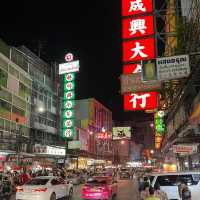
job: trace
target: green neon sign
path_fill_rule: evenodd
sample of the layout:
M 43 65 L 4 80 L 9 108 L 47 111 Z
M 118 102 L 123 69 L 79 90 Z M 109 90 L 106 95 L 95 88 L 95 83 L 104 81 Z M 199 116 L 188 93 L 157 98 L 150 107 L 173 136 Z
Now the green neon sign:
M 74 135 L 74 125 L 75 127 L 74 118 L 74 114 L 75 96 L 75 73 L 66 73 L 68 74 L 64 74 L 64 90 L 63 113 L 63 122 L 62 133 L 62 137 L 66 139 L 73 139 Z

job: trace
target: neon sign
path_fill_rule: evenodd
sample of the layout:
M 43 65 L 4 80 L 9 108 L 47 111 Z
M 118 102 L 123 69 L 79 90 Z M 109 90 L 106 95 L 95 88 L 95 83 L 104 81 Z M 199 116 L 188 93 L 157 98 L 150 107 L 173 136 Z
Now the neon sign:
M 75 74 L 73 71 L 72 73 L 64 73 L 64 87 L 63 102 L 63 120 L 62 133 L 62 137 L 69 140 L 72 140 L 74 136 L 75 130 L 75 119 L 74 121 L 75 116 L 74 112 L 75 100 Z M 79 61 L 73 61 L 73 55 L 70 53 L 65 56 L 66 61 L 71 61 L 60 65 L 69 66 L 76 62 L 76 63 Z M 65 72 L 66 68 L 62 68 Z
M 124 110 L 127 111 L 144 110 L 153 110 L 157 108 L 157 96 L 158 96 L 157 92 L 140 92 L 138 93 L 125 94 L 124 97 Z

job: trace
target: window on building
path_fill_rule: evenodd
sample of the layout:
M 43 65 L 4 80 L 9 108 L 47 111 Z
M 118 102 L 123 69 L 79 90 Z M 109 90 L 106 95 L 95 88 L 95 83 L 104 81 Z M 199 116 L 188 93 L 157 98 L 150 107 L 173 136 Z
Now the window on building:
M 4 60 L 0 58 L 0 68 L 4 69 L 4 70 L 8 71 L 8 63 L 4 61 Z
M 4 121 L 5 123 L 5 129 L 6 131 L 10 131 L 10 121 L 6 120 Z
M 11 117 L 12 121 L 14 121 L 21 124 L 26 124 L 27 120 L 26 116 L 25 115 L 25 110 L 20 109 L 14 106 L 12 108 L 12 113 Z
M 24 75 L 20 73 L 20 81 L 21 81 L 27 85 L 27 86 L 31 87 L 31 85 L 32 81 L 26 77 Z
M 2 100 L 0 100 L 0 117 L 7 119 L 9 119 L 10 121 L 11 117 L 11 104 L 9 104 L 9 103 Z
M 0 128 L 1 130 L 4 129 L 4 121 L 1 117 L 0 119 Z
M 1 89 L 0 92 L 0 98 L 7 101 L 12 102 L 12 97 L 11 93 L 10 93 L 7 91 L 3 89 Z
M 9 66 L 9 70 L 10 74 L 11 74 L 17 78 L 18 80 L 19 78 L 19 71 L 10 65 Z
M 22 83 L 20 81 L 19 86 L 19 96 L 20 96 L 26 100 L 28 100 L 29 97 L 30 99 L 31 93 L 31 92 L 29 88 Z
M 7 87 L 8 73 L 5 71 L 1 69 L 0 70 L 0 86 L 2 86 L 6 88 L 7 88 Z
M 50 110 L 51 110 L 51 98 L 48 98 L 47 105 L 47 109 Z
M 13 96 L 13 104 L 18 107 L 23 108 L 23 109 L 26 108 L 26 102 L 18 97 L 17 96 Z

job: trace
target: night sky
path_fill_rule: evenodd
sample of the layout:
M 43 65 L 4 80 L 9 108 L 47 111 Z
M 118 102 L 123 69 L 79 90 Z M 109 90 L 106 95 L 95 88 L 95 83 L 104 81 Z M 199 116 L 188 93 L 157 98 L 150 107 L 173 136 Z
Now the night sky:
M 34 52 L 37 48 L 37 42 L 41 40 L 44 46 L 41 58 L 49 62 L 51 61 L 64 62 L 64 55 L 68 52 L 72 52 L 75 56 L 75 58 L 80 60 L 80 72 L 77 78 L 77 99 L 81 99 L 90 97 L 94 97 L 113 111 L 113 116 L 115 120 L 126 119 L 132 120 L 139 116 L 143 117 L 143 113 L 128 113 L 124 114 L 122 97 L 119 93 L 120 87 L 119 77 L 122 71 L 121 52 L 121 0 L 103 0 L 99 1 L 91 0 L 76 0 L 55 1 L 39 0 L 13 1 L 9 0 L 6 4 L 2 5 L 0 15 L 1 19 L 0 38 L 10 45 L 15 46 L 24 45 Z

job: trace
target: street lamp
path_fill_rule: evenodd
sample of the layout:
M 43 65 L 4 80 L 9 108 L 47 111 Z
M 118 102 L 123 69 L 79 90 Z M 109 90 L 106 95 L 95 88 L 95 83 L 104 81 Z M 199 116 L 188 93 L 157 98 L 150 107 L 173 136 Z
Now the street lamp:
M 44 107 L 40 106 L 38 109 L 39 114 L 40 113 L 43 113 L 45 111 Z
M 103 126 L 102 128 L 102 132 L 105 133 L 106 131 L 106 130 Z
M 152 123 L 154 122 L 150 123 L 150 127 L 153 128 L 154 128 L 154 123 Z
M 88 133 L 91 135 L 93 135 L 93 132 L 91 131 Z
M 124 145 L 125 143 L 125 141 L 123 139 L 121 142 L 121 145 Z
M 149 153 L 154 154 L 154 150 L 153 149 L 149 151 L 151 152 Z

